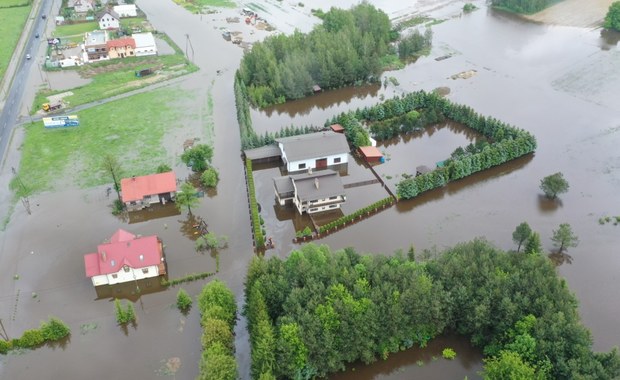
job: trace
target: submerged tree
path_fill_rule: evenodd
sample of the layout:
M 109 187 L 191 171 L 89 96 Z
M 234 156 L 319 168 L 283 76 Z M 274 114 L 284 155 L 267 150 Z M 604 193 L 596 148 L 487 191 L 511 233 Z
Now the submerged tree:
M 512 235 L 513 240 L 518 246 L 517 252 L 521 251 L 520 250 L 521 245 L 529 238 L 532 233 L 532 231 L 530 227 L 527 222 L 524 222 L 519 225 L 516 228 Z
M 122 170 L 120 164 L 115 156 L 108 154 L 103 156 L 101 167 L 106 173 L 110 175 L 113 181 L 113 187 L 117 194 L 118 200 L 122 204 L 120 193 L 121 188 L 120 187 L 121 172 Z
M 605 18 L 604 25 L 605 28 L 615 30 L 620 32 L 620 1 L 616 1 L 610 5 L 608 12 Z
M 181 189 L 176 195 L 175 203 L 178 209 L 182 210 L 183 207 L 187 207 L 189 215 L 192 215 L 191 208 L 197 206 L 199 202 L 199 200 L 196 195 L 197 193 L 196 188 L 189 183 L 190 182 L 186 182 L 181 185 Z
M 564 224 L 560 224 L 559 229 L 553 231 L 552 241 L 553 241 L 555 246 L 559 246 L 559 253 L 562 253 L 563 249 L 569 247 L 576 247 L 579 242 L 578 237 L 574 234 L 570 225 L 566 223 L 562 223 Z
M 564 178 L 562 172 L 557 173 L 553 174 L 546 177 L 541 180 L 540 187 L 548 198 L 552 199 L 556 198 L 558 194 L 567 192 L 569 188 L 569 184 Z
M 181 156 L 181 160 L 195 172 L 201 172 L 207 169 L 211 160 L 213 156 L 213 149 L 209 146 L 204 144 L 200 144 L 193 147 L 183 152 Z

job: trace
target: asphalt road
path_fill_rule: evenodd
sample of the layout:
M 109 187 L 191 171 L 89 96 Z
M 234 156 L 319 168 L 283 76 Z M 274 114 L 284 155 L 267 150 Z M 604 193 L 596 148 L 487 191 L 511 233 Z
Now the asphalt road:
M 17 58 L 21 61 L 17 66 L 6 100 L 5 105 L 0 114 L 0 163 L 4 157 L 13 131 L 18 122 L 20 109 L 26 83 L 32 67 L 38 60 L 36 54 L 41 43 L 44 43 L 43 39 L 46 24 L 51 16 L 51 9 L 53 0 L 43 0 L 30 29 L 26 45 L 21 56 Z M 31 60 L 26 60 L 26 53 L 32 56 Z M 48 19 L 42 19 L 43 14 L 47 15 Z M 35 38 L 36 33 L 40 34 L 40 38 Z

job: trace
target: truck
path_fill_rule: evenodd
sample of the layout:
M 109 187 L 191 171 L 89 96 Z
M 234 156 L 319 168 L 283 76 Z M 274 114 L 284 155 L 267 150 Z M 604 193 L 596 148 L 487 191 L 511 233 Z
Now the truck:
M 141 77 L 153 74 L 153 69 L 151 68 L 145 68 L 147 69 L 138 70 L 140 71 L 135 71 L 135 76 L 137 77 Z
M 55 102 L 45 103 L 42 106 L 43 111 L 48 112 L 49 112 L 60 109 L 62 106 L 62 102 L 60 101 L 53 101 Z

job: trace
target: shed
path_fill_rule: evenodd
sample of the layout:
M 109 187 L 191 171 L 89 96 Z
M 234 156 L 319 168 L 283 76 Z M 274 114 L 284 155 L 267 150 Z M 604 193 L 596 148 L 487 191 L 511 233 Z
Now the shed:
M 316 92 L 314 93 L 322 91 L 321 87 L 319 85 L 315 84 L 312 88 L 313 92 Z
M 421 165 L 416 167 L 416 176 L 417 176 L 428 173 L 432 171 L 428 166 L 424 165 Z
M 366 146 L 364 147 L 360 147 L 359 150 L 363 158 L 368 162 L 379 162 L 383 163 L 385 160 L 383 156 L 383 155 L 379 149 L 373 146 Z
M 338 124 L 332 124 L 330 127 L 333 132 L 340 133 L 344 133 L 345 131 L 344 127 L 342 125 Z

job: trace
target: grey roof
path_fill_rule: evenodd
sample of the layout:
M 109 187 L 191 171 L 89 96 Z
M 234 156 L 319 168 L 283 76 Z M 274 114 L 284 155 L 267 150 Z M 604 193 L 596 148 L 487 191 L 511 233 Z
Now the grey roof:
M 313 158 L 322 158 L 327 156 L 348 153 L 350 149 L 344 134 L 338 133 L 330 131 L 320 132 L 281 138 L 276 139 L 277 142 L 283 144 L 283 149 L 289 162 L 303 160 Z
M 281 151 L 277 145 L 268 145 L 258 148 L 245 150 L 244 153 L 246 157 L 252 160 L 256 160 L 261 159 L 278 156 L 281 156 Z
M 277 177 L 273 178 L 275 188 L 278 195 L 292 195 L 294 192 L 294 188 L 293 183 L 290 177 L 291 176 L 285 176 L 283 177 Z
M 107 36 L 107 32 L 103 30 L 94 30 L 94 31 L 87 33 L 86 41 L 85 42 L 85 46 L 104 45 L 106 44 Z
M 97 13 L 96 18 L 98 20 L 100 20 L 106 13 L 118 20 L 121 18 L 119 16 L 113 9 L 109 9 L 105 8 Z
M 421 165 L 416 167 L 416 171 L 419 173 L 424 174 L 428 173 L 432 171 L 428 166 L 424 165 Z
M 297 196 L 301 202 L 319 199 L 324 199 L 333 196 L 345 195 L 344 187 L 338 172 L 331 170 L 321 170 L 311 173 L 307 173 L 292 175 L 290 177 L 294 183 L 297 190 Z M 318 181 L 318 189 L 315 183 L 315 180 Z

